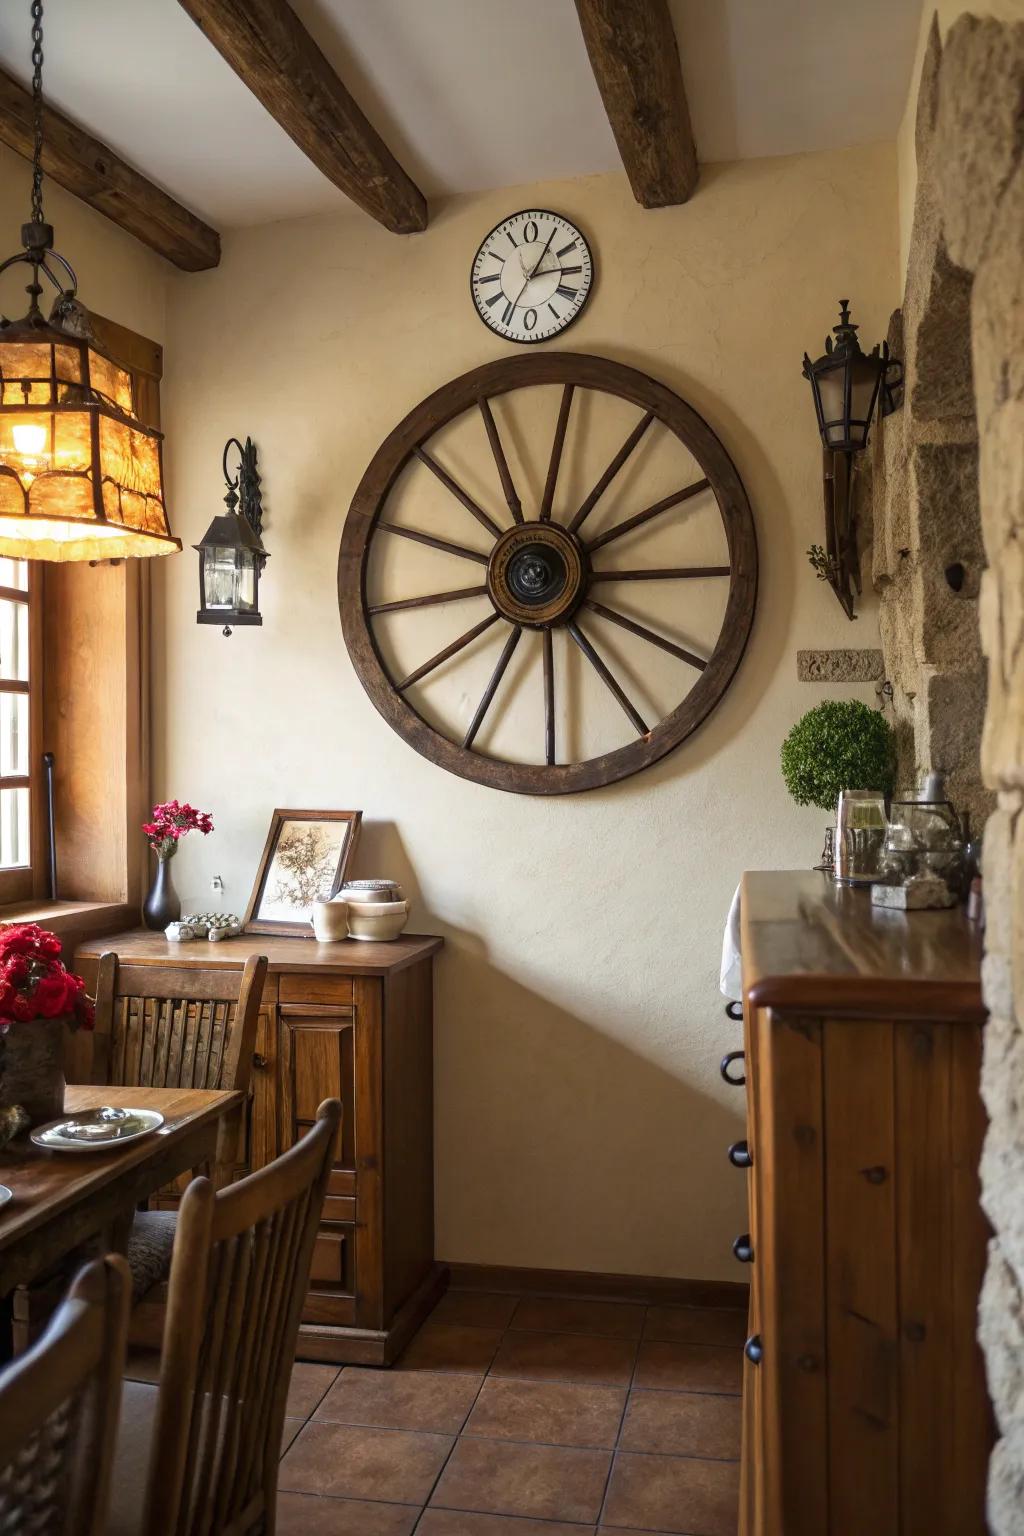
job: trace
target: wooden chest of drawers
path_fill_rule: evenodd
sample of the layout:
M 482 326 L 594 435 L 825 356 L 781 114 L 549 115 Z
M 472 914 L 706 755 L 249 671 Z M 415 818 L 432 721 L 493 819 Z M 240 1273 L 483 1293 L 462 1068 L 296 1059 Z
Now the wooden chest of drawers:
M 376 1365 L 390 1364 L 435 1302 L 445 1281 L 433 1253 L 433 957 L 443 942 L 438 938 L 407 936 L 387 945 L 354 941 L 321 946 L 311 939 L 251 935 L 214 943 L 170 944 L 161 936 L 138 931 L 91 941 L 78 949 L 76 963 L 91 987 L 100 954 L 109 949 L 136 964 L 213 966 L 241 969 L 249 953 L 267 954 L 269 969 L 261 1011 L 251 1093 L 239 1153 L 239 1174 L 265 1165 L 302 1135 L 323 1099 L 338 1096 L 343 1106 L 340 1158 L 330 1180 L 297 1350 L 301 1358 Z
M 960 911 L 902 914 L 873 910 L 866 892 L 837 886 L 820 874 L 747 874 L 742 901 L 747 1154 L 732 1158 L 748 1171 L 750 1231 L 737 1254 L 751 1263 L 751 1316 L 744 1384 L 742 1536 L 982 1536 L 991 1420 L 976 1332 L 976 1308 L 987 1243 L 977 1172 L 985 1126 L 979 1091 L 981 1048 L 980 939 Z

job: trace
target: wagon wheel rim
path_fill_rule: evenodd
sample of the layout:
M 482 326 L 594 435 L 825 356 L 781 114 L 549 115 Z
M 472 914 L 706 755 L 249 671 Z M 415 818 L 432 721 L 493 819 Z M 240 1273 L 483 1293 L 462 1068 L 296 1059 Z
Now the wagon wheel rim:
M 338 585 L 343 634 L 356 674 L 380 714 L 404 740 L 437 765 L 478 783 L 519 793 L 566 794 L 616 782 L 658 761 L 696 731 L 722 698 L 738 669 L 752 628 L 757 592 L 757 549 L 753 518 L 743 484 L 723 444 L 703 418 L 665 385 L 636 370 L 600 357 L 561 352 L 499 359 L 450 381 L 414 407 L 382 443 L 356 489 L 344 527 L 339 558 Z M 629 719 L 636 739 L 594 757 L 571 762 L 556 762 L 553 632 L 563 627 Z M 717 640 L 705 659 L 617 610 L 603 588 L 615 581 L 686 580 L 729 579 L 729 591 Z M 713 493 L 728 545 L 729 565 L 614 570 L 603 552 L 627 533 L 705 490 Z M 552 515 L 561 459 L 574 400 L 579 389 L 616 396 L 638 407 L 639 419 L 583 502 L 561 523 Z M 544 761 L 515 763 L 480 751 L 474 745 L 496 699 L 524 628 L 541 630 L 544 701 Z M 697 679 L 678 705 L 654 725 L 644 720 L 584 628 L 590 614 L 600 617 L 675 655 L 682 665 L 698 670 Z M 689 485 L 590 538 L 587 521 L 653 421 L 660 421 L 692 455 L 700 471 Z M 534 517 L 523 511 L 489 402 L 518 389 L 551 384 L 563 386 L 540 507 Z M 469 728 L 458 741 L 424 719 L 408 695 L 411 689 L 497 624 L 505 626 L 506 639 Z M 491 602 L 489 614 L 404 677 L 392 677 L 378 644 L 373 622 L 385 613 L 484 596 Z M 369 557 L 376 536 L 412 539 L 465 560 L 467 586 L 371 606 L 366 595 Z M 400 474 L 413 459 L 443 484 L 493 540 L 488 554 L 419 529 L 389 523 L 385 506 Z M 430 438 L 467 410 L 478 412 L 489 443 L 506 516 L 504 525 L 477 503 L 430 452 Z M 555 604 L 545 612 L 538 590 Z M 545 581 L 559 564 L 566 574 Z

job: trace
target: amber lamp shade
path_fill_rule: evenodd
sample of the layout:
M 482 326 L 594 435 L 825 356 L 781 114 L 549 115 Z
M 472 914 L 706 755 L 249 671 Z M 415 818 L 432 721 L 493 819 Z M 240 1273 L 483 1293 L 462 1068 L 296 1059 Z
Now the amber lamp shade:
M 164 499 L 162 473 L 162 433 L 143 424 L 136 415 L 131 376 L 95 346 L 52 326 L 20 321 L 0 329 L 0 556 L 51 561 L 87 561 L 174 553 L 182 547 L 170 531 Z
M 824 355 L 812 362 L 806 353 L 803 360 L 803 374 L 811 383 L 821 440 L 826 449 L 851 453 L 860 451 L 866 446 L 880 386 L 890 365 L 887 343 L 875 347 L 869 355 L 863 352 L 857 339 L 857 326 L 850 321 L 848 300 L 841 300 L 840 322 L 833 329 L 835 340 L 828 338 Z

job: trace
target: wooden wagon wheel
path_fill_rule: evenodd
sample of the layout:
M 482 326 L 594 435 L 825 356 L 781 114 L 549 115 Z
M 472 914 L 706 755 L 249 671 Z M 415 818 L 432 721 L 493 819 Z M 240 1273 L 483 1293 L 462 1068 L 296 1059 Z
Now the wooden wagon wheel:
M 671 390 L 641 372 L 600 357 L 557 352 L 500 359 L 448 382 L 414 408 L 383 442 L 356 489 L 343 533 L 339 562 L 339 600 L 345 640 L 358 676 L 377 709 L 401 736 L 430 760 L 464 777 L 499 789 L 536 794 L 576 792 L 617 781 L 656 762 L 696 730 L 724 694 L 739 665 L 752 626 L 758 581 L 754 522 L 742 483 L 723 445 L 705 421 Z M 583 761 L 558 761 L 552 630 L 564 627 L 626 716 L 634 741 Z M 709 656 L 702 656 L 620 612 L 605 598 L 612 582 L 679 582 L 726 580 L 730 585 L 720 634 Z M 729 564 L 620 569 L 615 564 L 617 539 L 704 492 L 713 492 L 727 539 Z M 583 501 L 559 518 L 553 512 L 567 425 L 580 390 L 615 395 L 639 408 L 636 424 Z M 537 740 L 537 763 L 510 762 L 473 749 L 525 628 L 542 632 L 543 740 Z M 587 520 L 654 420 L 662 423 L 690 452 L 702 472 L 699 478 L 588 539 Z M 522 506 L 490 404 L 491 399 L 523 387 L 562 384 L 542 497 L 536 507 Z M 695 677 L 678 706 L 653 726 L 644 719 L 584 628 L 589 614 L 598 615 L 676 658 L 681 670 L 680 692 Z M 455 740 L 430 724 L 409 701 L 417 685 L 496 624 L 503 628 L 505 643 L 471 721 Z M 372 605 L 367 600 L 367 560 L 376 540 L 404 538 L 461 558 L 480 573 L 474 585 Z M 373 628 L 381 614 L 469 600 L 487 598 L 488 615 L 403 676 L 391 677 Z M 434 475 L 492 540 L 489 554 L 389 520 L 386 505 L 400 473 L 415 460 L 418 474 Z M 428 448 L 431 437 L 463 412 L 477 413 L 494 459 L 494 485 L 506 510 L 488 512 L 443 466 Z

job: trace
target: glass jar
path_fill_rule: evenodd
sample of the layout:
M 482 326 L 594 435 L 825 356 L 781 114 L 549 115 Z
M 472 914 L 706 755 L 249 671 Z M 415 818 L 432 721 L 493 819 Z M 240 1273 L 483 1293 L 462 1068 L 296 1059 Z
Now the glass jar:
M 835 879 L 841 883 L 869 884 L 878 879 L 885 842 L 888 823 L 884 793 L 872 790 L 844 790 L 840 793 L 837 812 L 836 861 Z
M 963 829 L 954 807 L 947 801 L 924 801 L 904 799 L 892 802 L 882 858 L 882 876 L 890 884 L 901 884 L 917 876 L 936 876 L 942 879 L 952 891 L 958 891 L 963 879 L 964 863 Z

